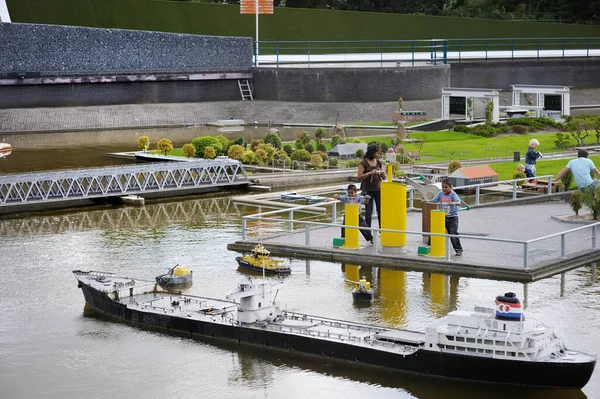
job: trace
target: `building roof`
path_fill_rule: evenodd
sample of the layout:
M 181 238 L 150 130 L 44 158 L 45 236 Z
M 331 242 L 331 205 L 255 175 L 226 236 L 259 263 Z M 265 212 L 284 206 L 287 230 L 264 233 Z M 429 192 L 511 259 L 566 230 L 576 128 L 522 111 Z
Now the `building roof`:
M 466 167 L 460 168 L 449 175 L 449 177 L 460 178 L 473 179 L 489 177 L 498 176 L 498 174 L 488 165 L 479 165 L 481 166 Z
M 367 151 L 367 143 L 357 143 L 339 144 L 335 146 L 332 150 L 328 151 L 328 155 L 341 156 L 347 156 L 354 155 L 358 149 L 362 149 L 363 151 Z

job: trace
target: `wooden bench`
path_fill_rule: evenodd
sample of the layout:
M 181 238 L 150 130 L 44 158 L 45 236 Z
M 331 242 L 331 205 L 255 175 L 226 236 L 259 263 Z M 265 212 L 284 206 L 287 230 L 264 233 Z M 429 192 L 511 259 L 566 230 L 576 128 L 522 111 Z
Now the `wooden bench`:
M 522 190 L 525 191 L 535 192 L 547 194 L 548 192 L 548 181 L 538 180 L 536 184 L 530 183 L 525 183 L 521 185 Z M 552 187 L 552 191 L 553 193 L 564 191 L 562 182 L 553 182 Z

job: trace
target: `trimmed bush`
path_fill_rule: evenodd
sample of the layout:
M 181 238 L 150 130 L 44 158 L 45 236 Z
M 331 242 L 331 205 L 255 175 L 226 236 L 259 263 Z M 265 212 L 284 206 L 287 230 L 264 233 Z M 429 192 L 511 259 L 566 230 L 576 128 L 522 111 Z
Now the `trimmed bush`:
M 250 149 L 255 152 L 259 145 L 263 143 L 263 141 L 258 139 L 254 139 L 256 140 L 252 140 L 250 147 Z
M 206 146 L 204 149 L 204 151 L 203 158 L 208 159 L 212 159 L 216 158 L 216 154 L 217 156 L 215 149 L 211 146 Z
M 337 167 L 339 163 L 339 162 L 338 158 L 332 157 L 328 159 L 328 165 L 331 167 Z
M 527 132 L 527 127 L 522 125 L 513 125 L 512 124 L 511 131 L 518 134 L 523 134 Z
M 564 175 L 560 179 L 563 184 L 566 191 L 569 191 L 572 184 L 574 178 L 572 173 L 571 170 L 567 170 L 569 171 Z
M 304 149 L 300 149 L 295 151 L 291 154 L 291 160 L 295 161 L 306 162 L 310 161 L 311 157 L 310 153 Z
M 204 148 L 208 146 L 212 147 L 216 153 L 222 153 L 222 145 L 220 141 L 216 138 L 212 136 L 201 136 L 192 140 L 191 144 L 195 147 L 197 156 L 202 157 L 204 154 Z
M 579 212 L 579 211 L 582 207 L 581 195 L 579 191 L 574 191 L 571 193 L 570 206 L 571 208 L 574 212 L 577 217 Z
M 182 150 L 183 154 L 188 158 L 195 157 L 196 153 L 196 150 L 194 146 L 190 143 L 183 145 Z
M 326 153 L 327 152 L 327 148 L 325 144 L 323 143 L 318 143 L 317 146 L 317 151 L 324 152 Z
M 312 154 L 315 150 L 313 145 L 310 143 L 309 143 L 304 146 L 304 148 L 305 150 Z
M 467 126 L 463 125 L 455 125 L 453 130 L 456 132 L 469 133 L 470 131 L 470 130 Z
M 242 160 L 245 152 L 244 148 L 240 145 L 236 144 L 232 144 L 234 145 L 231 145 L 228 151 L 227 156 L 232 159 L 240 161 Z
M 323 161 L 320 155 L 315 153 L 311 155 L 310 162 L 311 164 L 318 168 L 320 168 L 321 165 Z
M 250 150 L 246 150 L 248 151 L 245 151 L 242 158 L 242 162 L 245 164 L 255 164 L 256 162 L 256 157 L 254 152 Z
M 278 134 L 270 132 L 266 134 L 263 140 L 265 144 L 271 144 L 274 148 L 279 149 L 283 148 L 282 147 L 282 143 L 281 139 Z
M 283 146 L 283 149 L 287 154 L 289 156 L 291 155 L 293 151 L 293 147 L 289 144 L 287 144 Z

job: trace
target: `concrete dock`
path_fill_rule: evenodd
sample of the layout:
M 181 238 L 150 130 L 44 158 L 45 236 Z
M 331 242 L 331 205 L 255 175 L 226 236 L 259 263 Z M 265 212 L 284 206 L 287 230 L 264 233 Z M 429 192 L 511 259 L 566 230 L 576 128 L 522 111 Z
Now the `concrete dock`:
M 241 252 L 250 251 L 258 242 L 262 242 L 275 256 L 311 259 L 368 266 L 458 275 L 472 277 L 524 282 L 535 281 L 598 261 L 600 257 L 600 251 L 596 242 L 596 231 L 600 226 L 591 227 L 595 221 L 582 221 L 580 225 L 566 219 L 574 213 L 568 204 L 558 196 L 549 196 L 555 198 L 549 202 L 532 204 L 526 199 L 502 206 L 483 206 L 459 213 L 461 241 L 464 249 L 463 256 L 457 257 L 450 248 L 450 259 L 418 256 L 418 247 L 423 245 L 421 212 L 407 212 L 407 231 L 416 233 L 407 235 L 405 248 L 381 248 L 376 237 L 376 249 L 360 235 L 360 249 L 333 248 L 333 239 L 340 236 L 340 227 L 310 226 L 307 245 L 307 228 L 301 222 L 295 223 L 294 232 L 287 231 L 288 223 L 269 220 L 271 231 L 279 227 L 279 233 L 267 236 L 257 226 L 255 231 L 249 231 L 246 239 L 229 244 L 228 249 Z M 522 243 L 555 234 L 556 236 L 530 242 L 526 245 Z M 580 228 L 561 237 L 560 233 Z M 564 254 L 561 250 L 561 240 L 564 240 Z M 527 267 L 524 266 L 525 253 L 527 253 Z M 493 237 L 496 241 L 480 240 Z M 376 228 L 377 220 L 375 216 L 373 221 Z

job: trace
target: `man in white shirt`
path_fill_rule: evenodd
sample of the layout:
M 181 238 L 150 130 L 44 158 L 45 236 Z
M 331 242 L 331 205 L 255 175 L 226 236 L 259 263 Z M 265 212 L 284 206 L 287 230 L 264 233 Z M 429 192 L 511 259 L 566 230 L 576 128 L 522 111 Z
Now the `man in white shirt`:
M 569 161 L 565 168 L 559 172 L 556 178 L 558 180 L 570 170 L 572 173 L 576 184 L 580 191 L 589 187 L 594 188 L 598 187 L 599 183 L 598 179 L 593 179 L 591 173 L 593 173 L 600 178 L 600 171 L 595 166 L 592 160 L 588 159 L 588 151 L 584 149 L 580 149 L 578 152 L 578 158 Z

